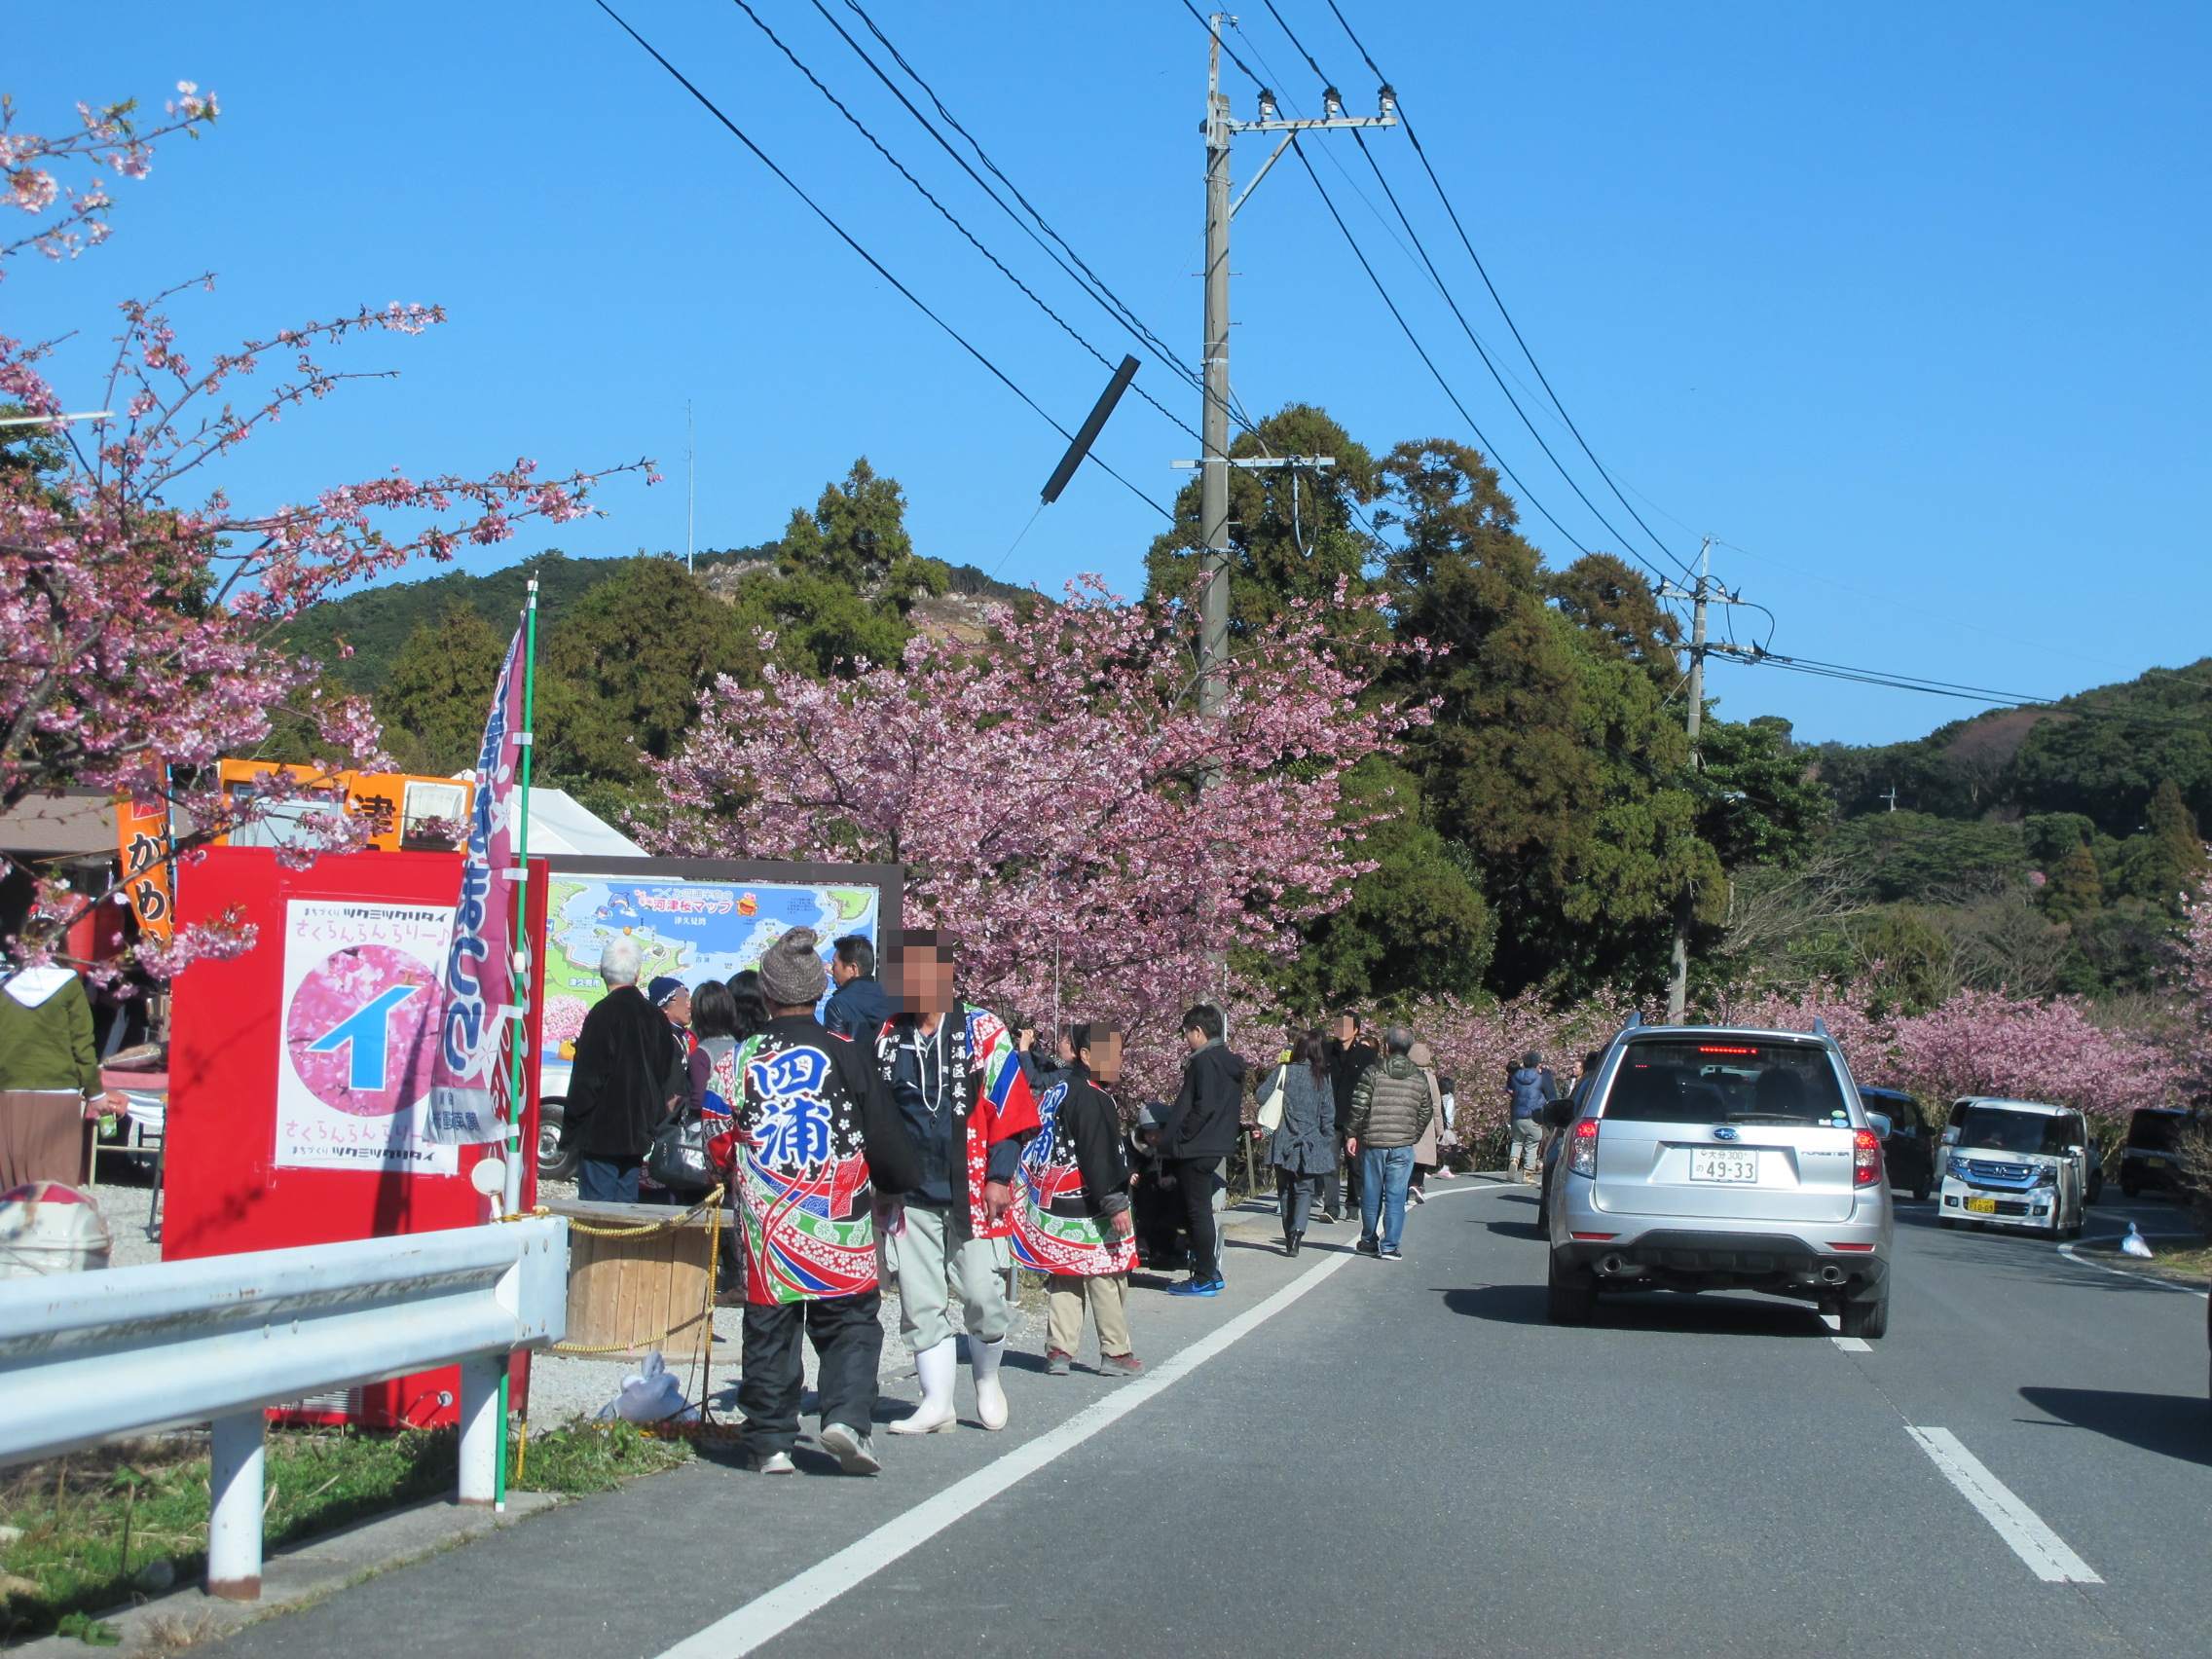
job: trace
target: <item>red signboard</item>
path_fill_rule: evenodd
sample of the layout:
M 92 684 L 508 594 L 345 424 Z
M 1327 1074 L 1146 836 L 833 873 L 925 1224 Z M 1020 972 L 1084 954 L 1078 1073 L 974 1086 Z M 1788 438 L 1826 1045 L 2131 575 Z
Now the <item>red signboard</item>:
M 186 928 L 237 910 L 257 927 L 256 945 L 234 960 L 197 962 L 175 980 L 165 1179 L 164 1258 L 173 1260 L 471 1226 L 488 1220 L 495 1202 L 475 1190 L 469 1172 L 498 1146 L 438 1146 L 423 1134 L 436 1024 L 435 984 L 461 867 L 458 854 L 374 851 L 320 859 L 306 869 L 285 868 L 269 849 L 216 848 L 179 873 L 176 917 Z M 345 1399 L 315 1402 L 301 1416 L 385 1427 L 454 1422 L 459 1374 L 451 1367 L 363 1387 Z M 523 1206 L 535 1202 L 536 1065 L 524 1065 Z M 544 866 L 532 862 L 525 939 L 543 938 Z M 535 1057 L 544 963 L 534 957 L 526 1039 Z M 525 1356 L 517 1356 L 516 1389 L 526 1382 Z

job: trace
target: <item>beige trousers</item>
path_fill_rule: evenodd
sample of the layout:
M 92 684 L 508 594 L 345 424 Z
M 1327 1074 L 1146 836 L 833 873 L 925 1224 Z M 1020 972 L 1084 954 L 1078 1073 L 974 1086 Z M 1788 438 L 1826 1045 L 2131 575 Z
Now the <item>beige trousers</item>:
M 1049 1278 L 1048 1312 L 1048 1342 L 1051 1348 L 1073 1356 L 1080 1349 L 1087 1302 L 1097 1330 L 1101 1356 L 1128 1354 L 1133 1347 L 1126 1310 L 1127 1274 L 1084 1277 L 1054 1274 Z

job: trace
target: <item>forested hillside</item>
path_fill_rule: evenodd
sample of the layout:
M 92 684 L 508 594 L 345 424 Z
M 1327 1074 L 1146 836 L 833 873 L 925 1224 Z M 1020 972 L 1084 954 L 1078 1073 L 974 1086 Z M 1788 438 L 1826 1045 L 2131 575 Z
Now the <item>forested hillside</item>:
M 1645 995 L 1662 981 L 1674 902 L 1686 883 L 1696 897 L 1694 995 L 1708 1005 L 1750 988 L 1855 981 L 1906 1014 L 1971 989 L 2124 998 L 2152 990 L 2169 954 L 2182 895 L 2202 873 L 2197 826 L 2212 803 L 2211 660 L 2038 708 L 1995 711 L 1889 747 L 1801 746 L 1780 719 L 1705 720 L 1702 772 L 1688 764 L 1681 638 L 1641 571 L 1604 554 L 1552 570 L 1517 533 L 1515 508 L 1482 455 L 1445 440 L 1405 443 L 1377 456 L 1317 408 L 1290 406 L 1238 447 L 1338 457 L 1335 493 L 1239 471 L 1234 478 L 1234 634 L 1344 588 L 1370 607 L 1346 613 L 1344 650 L 1398 645 L 1370 694 L 1431 711 L 1395 751 L 1371 756 L 1347 777 L 1346 816 L 1367 819 L 1366 872 L 1265 977 L 1295 1007 L 1538 994 L 1563 1004 L 1607 989 Z M 811 679 L 850 677 L 860 661 L 895 662 L 913 634 L 986 645 L 988 601 L 1035 617 L 1041 598 L 913 547 L 898 484 L 861 461 L 767 542 L 701 555 L 695 576 L 667 555 L 583 560 L 553 551 L 524 563 L 542 582 L 537 772 L 613 818 L 657 808 L 655 774 L 693 731 L 700 694 L 718 674 L 753 686 L 769 661 Z M 292 636 L 344 685 L 370 692 L 402 764 L 443 772 L 468 765 L 524 577 L 521 567 L 375 589 L 310 611 Z M 1195 577 L 1196 486 L 1147 559 L 1151 597 L 1173 609 Z

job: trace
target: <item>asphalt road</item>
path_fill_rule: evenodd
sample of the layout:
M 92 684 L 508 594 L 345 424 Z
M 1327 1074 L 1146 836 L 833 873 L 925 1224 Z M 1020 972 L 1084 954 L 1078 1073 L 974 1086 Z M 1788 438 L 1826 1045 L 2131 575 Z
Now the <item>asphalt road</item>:
M 1139 1294 L 1131 1310 L 1153 1378 L 1135 1384 L 1009 1366 L 1014 1427 L 880 1443 L 889 1466 L 871 1483 L 811 1471 L 780 1482 L 705 1463 L 576 1505 L 244 1632 L 225 1655 L 328 1655 L 432 1650 L 484 1659 L 803 1655 L 1496 1653 L 2180 1655 L 2212 1652 L 2212 1436 L 2202 1299 L 2062 1259 L 2049 1244 L 1935 1228 L 1932 1207 L 1901 1202 L 1891 1336 L 1856 1351 L 1807 1307 L 1743 1295 L 1609 1300 L 1587 1330 L 1544 1321 L 1543 1258 L 1527 1191 L 1460 1181 L 1410 1217 L 1403 1265 L 1348 1256 L 1349 1228 L 1290 1263 L 1252 1237 L 1228 1253 L 1231 1293 L 1209 1304 Z M 2168 1207 L 2113 1204 L 2092 1212 L 2092 1235 L 2177 1224 Z

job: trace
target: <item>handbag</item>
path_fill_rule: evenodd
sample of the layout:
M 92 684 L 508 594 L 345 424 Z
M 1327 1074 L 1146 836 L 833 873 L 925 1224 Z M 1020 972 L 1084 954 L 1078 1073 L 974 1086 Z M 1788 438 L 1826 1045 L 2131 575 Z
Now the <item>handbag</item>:
M 709 1153 L 704 1116 L 685 1104 L 654 1129 L 645 1160 L 645 1171 L 657 1185 L 684 1195 L 704 1195 L 720 1182 Z
M 1287 1065 L 1280 1065 L 1274 1072 L 1274 1083 L 1260 1101 L 1256 1118 L 1257 1126 L 1271 1135 L 1280 1129 L 1287 1089 Z
M 653 1128 L 644 1160 L 645 1173 L 655 1183 L 679 1195 L 701 1196 L 714 1188 L 719 1181 L 708 1153 L 706 1127 L 701 1114 L 686 1100 Z M 649 1053 L 642 1056 L 649 1098 L 663 1096 L 663 1081 L 655 1077 Z

